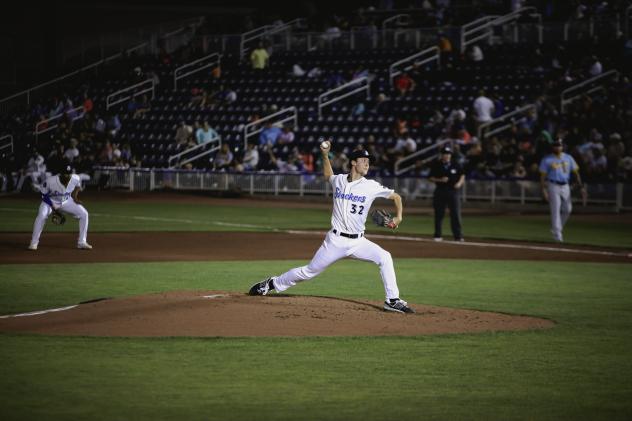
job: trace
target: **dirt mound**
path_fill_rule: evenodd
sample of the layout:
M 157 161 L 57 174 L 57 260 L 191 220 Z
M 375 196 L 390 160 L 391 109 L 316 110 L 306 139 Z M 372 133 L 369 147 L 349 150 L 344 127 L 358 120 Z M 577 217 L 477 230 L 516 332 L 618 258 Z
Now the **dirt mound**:
M 370 302 L 328 297 L 278 295 L 251 297 L 241 293 L 218 291 L 180 291 L 121 298 L 99 300 L 52 311 L 0 317 L 0 332 L 25 332 L 55 335 L 157 337 L 164 336 L 219 337 L 281 336 L 386 336 L 395 335 L 408 336 L 433 334 L 542 329 L 554 326 L 553 321 L 532 317 L 410 304 L 418 313 L 408 315 L 382 311 L 382 302 Z

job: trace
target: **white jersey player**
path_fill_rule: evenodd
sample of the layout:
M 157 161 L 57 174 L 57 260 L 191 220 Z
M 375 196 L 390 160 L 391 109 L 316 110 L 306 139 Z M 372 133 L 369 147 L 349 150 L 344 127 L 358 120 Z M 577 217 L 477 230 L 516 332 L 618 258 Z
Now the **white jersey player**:
M 78 199 L 78 194 L 81 189 L 81 181 L 79 176 L 75 174 L 71 174 L 71 168 L 67 167 L 61 174 L 47 178 L 40 188 L 42 199 L 36 219 L 34 223 L 31 242 L 28 248 L 30 250 L 37 250 L 41 233 L 48 218 L 54 210 L 70 214 L 79 220 L 79 235 L 77 244 L 77 248 L 82 249 L 92 249 L 91 245 L 87 243 L 88 217 L 88 211 L 83 207 Z
M 373 200 L 380 197 L 393 200 L 398 213 L 393 220 L 395 228 L 401 223 L 403 210 L 401 197 L 392 190 L 364 177 L 369 170 L 370 156 L 366 150 L 356 150 L 350 156 L 351 169 L 349 174 L 334 175 L 328 155 L 331 146 L 330 142 L 326 141 L 321 144 L 321 148 L 325 178 L 333 187 L 333 209 L 331 221 L 332 228 L 327 234 L 323 243 L 308 265 L 292 269 L 281 275 L 271 277 L 252 286 L 249 295 L 265 295 L 272 290 L 282 292 L 302 281 L 313 278 L 339 259 L 350 257 L 375 263 L 379 266 L 386 297 L 384 310 L 402 313 L 415 313 L 400 297 L 391 254 L 364 237 L 366 219 Z

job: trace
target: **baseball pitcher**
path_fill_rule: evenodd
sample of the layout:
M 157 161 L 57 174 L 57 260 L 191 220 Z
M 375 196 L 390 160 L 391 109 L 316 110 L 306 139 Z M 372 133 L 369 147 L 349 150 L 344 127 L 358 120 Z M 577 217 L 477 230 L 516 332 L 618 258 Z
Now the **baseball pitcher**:
M 292 269 L 279 276 L 273 276 L 252 286 L 249 295 L 267 295 L 271 290 L 284 291 L 300 282 L 314 278 L 337 260 L 347 257 L 373 262 L 379 266 L 386 297 L 383 308 L 387 311 L 402 313 L 415 313 L 405 301 L 400 298 L 391 254 L 364 237 L 365 224 L 372 202 L 379 197 L 393 200 L 398 214 L 384 224 L 394 230 L 402 221 L 403 210 L 401 197 L 397 193 L 373 180 L 366 179 L 371 157 L 367 150 L 356 150 L 350 156 L 351 169 L 349 174 L 334 175 L 328 155 L 331 145 L 331 141 L 323 141 L 320 146 L 323 161 L 324 177 L 331 184 L 333 191 L 333 210 L 331 220 L 332 229 L 327 233 L 324 241 L 308 265 Z

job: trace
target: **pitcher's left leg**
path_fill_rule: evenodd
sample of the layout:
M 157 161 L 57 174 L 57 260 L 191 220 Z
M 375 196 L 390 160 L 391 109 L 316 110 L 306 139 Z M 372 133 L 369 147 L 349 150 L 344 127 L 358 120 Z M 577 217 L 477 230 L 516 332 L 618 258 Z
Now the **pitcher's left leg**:
M 350 256 L 357 259 L 373 262 L 379 266 L 387 300 L 388 299 L 392 299 L 399 298 L 399 290 L 397 285 L 395 272 L 391 254 L 376 244 L 363 237 L 358 240 L 358 245 L 352 248 Z

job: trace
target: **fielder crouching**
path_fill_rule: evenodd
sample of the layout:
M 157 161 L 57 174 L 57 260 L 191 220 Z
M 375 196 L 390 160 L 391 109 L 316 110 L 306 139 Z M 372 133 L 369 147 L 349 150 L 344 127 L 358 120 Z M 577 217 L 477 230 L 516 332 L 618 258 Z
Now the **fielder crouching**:
M 37 250 L 40 237 L 48 217 L 55 212 L 61 212 L 69 214 L 79 220 L 79 234 L 77 244 L 77 249 L 92 249 L 91 245 L 87 243 L 87 236 L 89 217 L 88 212 L 82 205 L 78 198 L 78 194 L 81 189 L 81 181 L 79 176 L 72 173 L 72 168 L 68 165 L 59 175 L 48 177 L 45 182 L 41 185 L 40 190 L 42 197 L 42 201 L 33 228 L 32 238 L 28 250 Z

